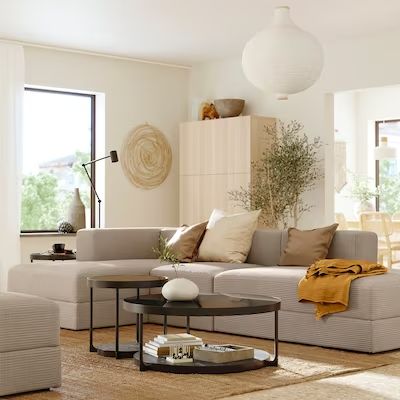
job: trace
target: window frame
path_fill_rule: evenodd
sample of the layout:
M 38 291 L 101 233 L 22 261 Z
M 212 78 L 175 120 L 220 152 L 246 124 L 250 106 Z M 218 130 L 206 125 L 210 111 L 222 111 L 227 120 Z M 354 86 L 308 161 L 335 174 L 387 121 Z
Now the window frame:
M 91 160 L 94 160 L 96 155 L 96 95 L 87 93 L 80 92 L 48 88 L 39 88 L 26 85 L 24 87 L 24 93 L 28 91 L 46 93 L 67 95 L 85 97 L 90 98 L 91 110 L 90 109 L 91 127 L 91 150 L 90 152 Z M 95 199 L 92 188 L 90 186 L 90 226 L 91 228 L 95 227 L 95 221 L 96 217 L 95 212 Z M 53 234 L 59 232 L 56 230 L 20 230 L 21 234 L 49 233 Z M 96 167 L 94 162 L 90 166 L 90 174 L 95 187 L 96 181 Z
M 380 142 L 379 131 L 379 126 L 380 124 L 396 122 L 400 122 L 400 119 L 392 119 L 388 120 L 376 120 L 375 123 L 375 147 L 378 147 Z M 377 189 L 379 185 L 379 172 L 380 174 L 379 167 L 379 160 L 375 160 L 375 185 Z M 376 207 L 376 211 L 380 211 L 379 197 L 378 195 L 375 199 Z

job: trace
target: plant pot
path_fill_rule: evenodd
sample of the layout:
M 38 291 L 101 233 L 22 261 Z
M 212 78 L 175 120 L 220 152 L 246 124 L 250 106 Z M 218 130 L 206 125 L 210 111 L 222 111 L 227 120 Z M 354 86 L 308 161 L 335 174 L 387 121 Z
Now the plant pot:
M 365 202 L 360 202 L 355 205 L 354 212 L 357 217 L 359 217 L 362 212 L 368 212 L 375 211 L 375 206 L 369 201 L 363 201 Z
M 189 279 L 183 278 L 176 278 L 167 282 L 162 288 L 162 296 L 169 301 L 189 301 L 193 300 L 197 297 L 199 293 L 199 289 L 197 285 Z
M 218 113 L 221 118 L 234 117 L 239 116 L 243 110 L 245 102 L 245 100 L 241 99 L 215 99 L 214 102 L 215 107 Z

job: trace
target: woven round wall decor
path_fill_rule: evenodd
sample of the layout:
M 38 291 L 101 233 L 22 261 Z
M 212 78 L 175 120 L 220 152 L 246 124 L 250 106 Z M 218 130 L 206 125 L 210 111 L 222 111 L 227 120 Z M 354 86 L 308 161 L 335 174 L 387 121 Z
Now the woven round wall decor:
M 171 168 L 172 160 L 172 151 L 167 139 L 163 133 L 153 126 L 145 124 L 136 127 L 129 133 L 123 145 L 121 161 L 123 170 L 128 179 L 137 187 L 145 189 L 151 189 L 160 185 L 167 177 Z

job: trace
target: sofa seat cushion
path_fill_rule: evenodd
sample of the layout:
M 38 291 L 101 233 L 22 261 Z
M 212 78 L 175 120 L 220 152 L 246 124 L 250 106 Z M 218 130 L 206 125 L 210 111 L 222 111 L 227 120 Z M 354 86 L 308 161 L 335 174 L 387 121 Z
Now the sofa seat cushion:
M 9 292 L 0 293 L 0 353 L 25 350 L 43 347 L 54 347 L 59 345 L 59 309 L 55 302 L 39 297 Z
M 153 269 L 151 272 L 152 275 L 158 275 L 167 276 L 170 280 L 177 277 L 190 279 L 198 285 L 200 292 L 207 293 L 214 293 L 214 277 L 222 272 L 238 268 L 243 268 L 244 265 L 255 266 L 250 264 L 246 264 L 215 262 L 195 262 L 193 263 L 184 263 L 179 266 L 177 276 L 172 265 L 163 265 Z
M 87 277 L 99 275 L 122 274 L 127 274 L 148 275 L 152 269 L 160 265 L 159 259 L 137 259 L 135 260 L 124 260 L 73 262 L 51 262 L 24 264 L 13 267 L 9 272 L 8 281 L 8 290 L 15 292 L 25 293 L 39 296 L 59 301 L 63 301 L 77 303 L 89 301 L 89 289 L 87 285 Z M 94 288 L 94 301 L 110 300 L 115 298 L 115 291 L 111 289 L 98 289 Z M 128 296 L 136 294 L 136 289 L 129 289 L 125 290 L 121 290 L 121 297 Z
M 282 299 L 281 310 L 305 313 L 315 313 L 315 306 L 310 303 L 297 302 L 297 288 L 299 280 L 303 277 L 306 271 L 306 267 L 281 266 L 272 267 L 243 268 L 223 272 L 215 276 L 214 291 L 219 292 L 274 296 Z M 336 314 L 336 316 L 369 320 L 375 320 L 396 317 L 400 317 L 400 274 L 390 272 L 382 275 L 360 278 L 352 282 L 350 294 L 350 305 L 347 311 Z

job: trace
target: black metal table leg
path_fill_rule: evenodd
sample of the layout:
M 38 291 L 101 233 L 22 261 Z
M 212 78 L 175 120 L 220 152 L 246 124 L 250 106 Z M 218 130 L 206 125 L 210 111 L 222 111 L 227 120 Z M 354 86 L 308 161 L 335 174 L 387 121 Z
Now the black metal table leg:
M 190 334 L 190 316 L 186 316 L 186 333 L 189 334 Z
M 95 352 L 98 350 L 94 347 L 93 342 L 93 289 L 94 288 L 90 287 L 90 342 L 89 351 L 91 352 Z
M 274 357 L 271 361 L 272 365 L 278 366 L 278 350 L 279 352 L 278 345 L 279 341 L 278 322 L 278 311 L 277 309 L 274 313 Z
M 116 296 L 115 300 L 116 304 L 116 312 L 115 331 L 115 358 L 119 358 L 119 290 L 120 289 L 116 288 Z
M 139 316 L 137 313 L 136 318 L 136 342 L 139 342 Z M 136 298 L 139 299 L 140 297 L 139 287 L 138 289 L 137 287 L 137 294 Z
M 167 334 L 168 328 L 167 319 L 167 315 L 164 315 L 163 320 L 163 333 L 166 334 Z
M 139 318 L 139 365 L 140 371 L 144 371 L 146 370 L 146 366 L 143 361 L 143 314 L 138 314 Z

